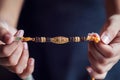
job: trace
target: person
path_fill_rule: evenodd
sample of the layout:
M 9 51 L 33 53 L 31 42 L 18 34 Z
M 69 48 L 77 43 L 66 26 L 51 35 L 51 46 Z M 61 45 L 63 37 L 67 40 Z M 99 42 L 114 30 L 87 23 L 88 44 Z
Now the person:
M 39 80 L 79 80 L 87 80 L 88 73 L 84 70 L 87 65 L 88 67 L 86 69 L 91 77 L 95 77 L 93 78 L 98 79 L 113 80 L 116 76 L 116 80 L 120 79 L 118 70 L 120 65 L 119 61 L 120 57 L 120 31 L 119 33 L 120 28 L 119 24 L 120 17 L 119 12 L 120 14 L 120 5 L 119 7 L 120 1 L 118 0 L 106 0 L 106 8 L 107 12 L 105 25 L 102 28 L 100 34 L 101 40 L 98 44 L 92 43 L 94 42 L 89 42 L 88 51 L 88 55 L 90 66 L 89 65 L 87 57 L 85 50 L 85 44 L 71 44 L 73 43 L 62 45 L 56 45 L 48 43 L 49 44 L 40 44 L 30 43 L 30 51 L 28 51 L 28 46 L 26 42 L 18 41 L 14 41 L 14 37 L 21 37 L 25 34 L 23 30 L 17 30 L 15 26 L 22 26 L 19 28 L 24 28 L 27 36 L 51 36 L 51 37 L 59 35 L 71 36 L 83 34 L 90 31 L 97 31 L 100 29 L 100 25 L 104 22 L 104 9 L 103 4 L 104 0 L 92 0 L 94 1 L 86 0 L 78 0 L 80 1 L 74 0 L 70 1 L 64 0 L 65 1 L 59 0 L 53 0 L 51 1 L 47 0 L 41 1 L 43 0 L 26 0 L 18 24 L 17 24 L 21 9 L 22 5 L 24 1 L 22 0 L 0 0 L 0 38 L 1 42 L 0 49 L 0 65 L 9 71 L 14 73 L 18 75 L 21 79 L 25 79 L 30 76 L 33 72 L 34 79 Z M 4 77 L 6 75 L 0 74 L 4 76 L 0 78 L 2 79 L 7 80 L 20 79 L 16 78 Z M 34 70 L 35 60 L 36 60 L 35 73 Z M 29 55 L 33 56 L 35 58 L 29 58 Z M 29 52 L 32 53 L 33 54 L 29 54 Z

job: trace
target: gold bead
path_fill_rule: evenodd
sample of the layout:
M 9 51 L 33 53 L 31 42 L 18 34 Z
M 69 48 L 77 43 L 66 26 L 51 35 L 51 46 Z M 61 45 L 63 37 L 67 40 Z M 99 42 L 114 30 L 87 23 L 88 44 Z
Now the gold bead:
M 74 37 L 74 42 L 80 42 L 80 37 Z
M 41 37 L 41 43 L 45 43 L 46 41 L 46 37 Z
M 50 38 L 50 42 L 57 44 L 64 44 L 69 42 L 69 38 L 61 36 L 56 37 Z

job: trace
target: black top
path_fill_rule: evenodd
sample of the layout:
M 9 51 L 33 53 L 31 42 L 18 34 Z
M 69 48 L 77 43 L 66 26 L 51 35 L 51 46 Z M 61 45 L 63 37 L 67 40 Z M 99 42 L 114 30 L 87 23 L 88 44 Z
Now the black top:
M 84 36 L 88 34 L 86 33 L 93 32 L 98 32 L 105 21 L 104 1 L 105 0 L 26 0 L 26 1 L 23 7 L 18 26 L 19 26 L 19 29 L 24 29 L 25 31 L 25 35 L 34 37 L 37 36 L 46 36 L 51 37 L 60 35 L 63 36 Z M 89 76 L 86 70 L 86 68 L 89 64 L 87 56 L 87 42 L 83 43 L 70 43 L 62 45 L 58 45 L 49 43 L 42 44 L 38 43 L 34 43 L 30 42 L 29 45 L 30 52 L 30 56 L 34 57 L 36 62 L 35 69 L 34 73 L 33 74 L 36 80 L 89 80 Z M 120 80 L 119 73 L 120 66 L 119 63 L 110 71 L 105 80 L 114 80 L 114 77 L 116 77 L 116 80 Z

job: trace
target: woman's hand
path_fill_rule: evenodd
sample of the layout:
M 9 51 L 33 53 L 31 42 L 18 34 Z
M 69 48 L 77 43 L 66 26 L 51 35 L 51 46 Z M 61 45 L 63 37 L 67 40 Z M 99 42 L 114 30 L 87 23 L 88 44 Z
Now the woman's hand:
M 120 57 L 120 31 L 119 33 L 120 29 L 120 15 L 115 15 L 111 17 L 107 23 L 106 23 L 101 32 L 101 41 L 97 44 L 96 44 L 92 42 L 89 43 L 89 47 L 88 51 L 89 51 L 88 55 L 90 63 L 91 63 L 91 66 L 87 68 L 87 70 L 91 76 L 95 78 L 96 79 L 104 79 L 106 76 L 109 70 L 119 61 Z
M 28 46 L 26 42 L 18 41 L 14 41 L 14 37 L 22 37 L 24 33 L 24 32 L 25 31 L 21 30 L 15 32 L 17 33 L 13 32 L 13 29 L 10 29 L 10 27 L 4 23 L 1 22 L 0 25 L 0 41 L 1 39 L 0 46 L 0 65 L 4 67 L 10 71 L 15 73 L 22 79 L 26 79 L 31 73 L 32 75 L 32 73 L 34 69 L 34 60 L 33 58 L 29 58 L 29 55 Z

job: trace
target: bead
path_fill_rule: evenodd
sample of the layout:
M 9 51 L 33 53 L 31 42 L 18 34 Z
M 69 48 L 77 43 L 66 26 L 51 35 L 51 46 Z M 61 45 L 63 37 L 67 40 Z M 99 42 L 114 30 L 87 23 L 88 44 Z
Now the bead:
M 23 40 L 22 39 L 22 37 L 15 37 L 15 41 Z
M 27 37 L 23 38 L 25 37 L 23 37 L 22 41 L 31 41 L 33 39 L 29 37 Z
M 50 38 L 50 42 L 57 44 L 64 44 L 69 42 L 69 38 L 61 36 L 56 37 Z
M 80 37 L 74 37 L 74 42 L 80 42 L 80 40 L 81 42 Z
M 41 40 L 39 42 L 43 43 L 46 42 L 46 37 L 41 37 Z
M 47 42 L 51 42 L 57 44 L 64 44 L 70 42 L 76 42 L 89 41 L 95 41 L 93 42 L 98 43 L 100 40 L 100 38 L 98 34 L 96 33 L 89 33 L 87 37 L 82 36 L 82 37 L 77 36 L 73 37 L 69 37 L 59 36 L 51 38 L 49 37 L 37 37 L 33 38 L 29 37 L 15 37 L 15 41 L 20 41 L 18 40 L 27 41 L 31 41 L 44 43 Z

